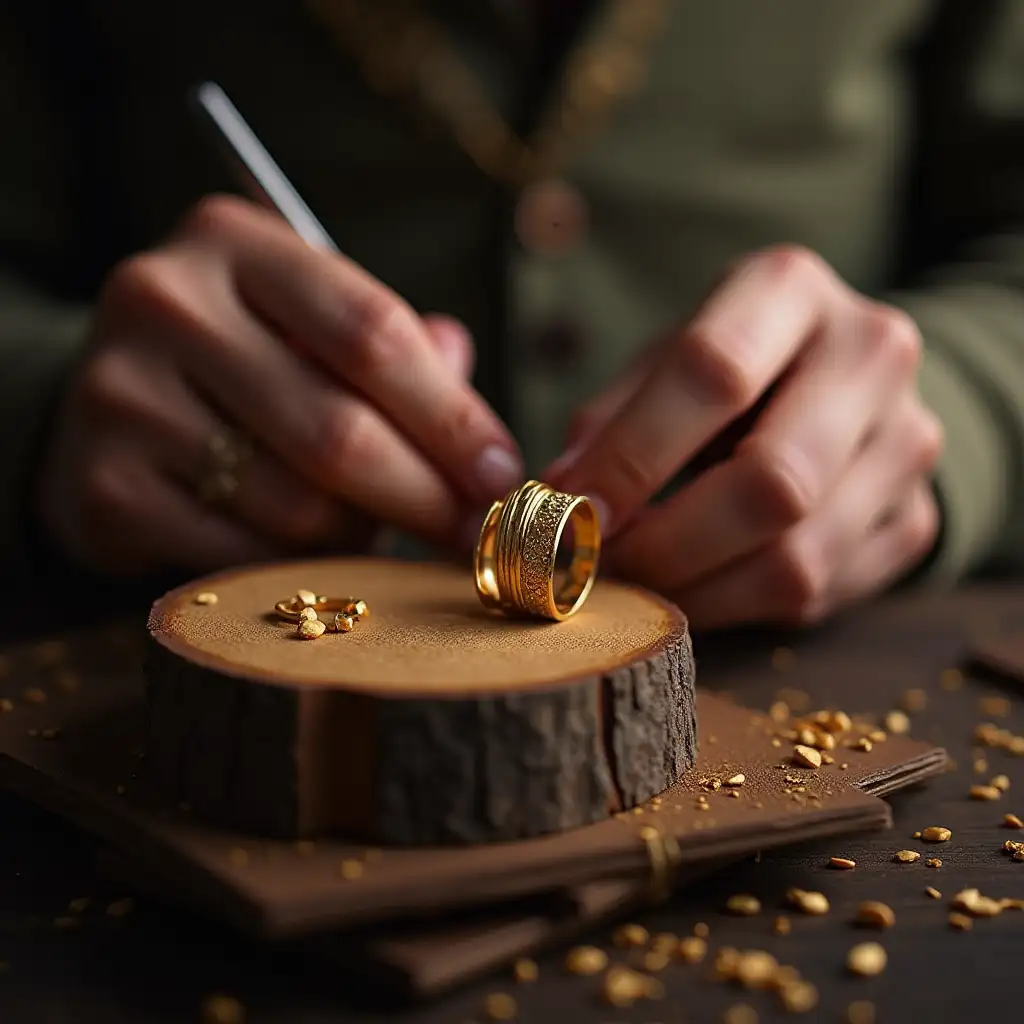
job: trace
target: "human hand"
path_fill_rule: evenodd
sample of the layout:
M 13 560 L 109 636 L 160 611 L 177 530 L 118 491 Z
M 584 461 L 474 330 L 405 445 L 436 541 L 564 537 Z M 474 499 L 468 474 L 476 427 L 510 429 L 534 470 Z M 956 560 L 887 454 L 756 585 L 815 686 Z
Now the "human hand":
M 173 568 L 204 570 L 310 550 L 346 550 L 366 539 L 375 523 L 391 524 L 435 543 L 455 542 L 465 528 L 465 515 L 519 483 L 522 474 L 514 443 L 498 419 L 467 381 L 472 362 L 471 342 L 462 326 L 446 318 L 421 319 L 392 292 L 348 259 L 310 248 L 275 216 L 242 200 L 215 196 L 200 203 L 163 247 L 127 260 L 110 274 L 98 303 L 92 343 L 63 403 L 39 480 L 40 513 L 50 533 L 68 553 L 96 570 L 124 573 Z M 252 457 L 237 467 L 237 488 L 213 506 L 197 494 L 209 444 L 226 431 L 240 431 L 251 444 Z
M 940 520 L 928 478 L 943 444 L 940 424 L 917 395 L 915 379 L 922 346 L 917 329 L 907 314 L 854 293 L 819 257 L 798 248 L 775 248 L 744 259 L 727 276 L 690 323 L 653 348 L 639 366 L 581 413 L 572 432 L 573 444 L 542 478 L 559 489 L 596 498 L 608 543 L 605 556 L 614 571 L 674 598 L 699 629 L 759 622 L 807 624 L 885 587 L 917 564 L 934 544 Z M 716 436 L 759 402 L 774 385 L 764 409 L 731 453 L 658 506 L 646 504 Z

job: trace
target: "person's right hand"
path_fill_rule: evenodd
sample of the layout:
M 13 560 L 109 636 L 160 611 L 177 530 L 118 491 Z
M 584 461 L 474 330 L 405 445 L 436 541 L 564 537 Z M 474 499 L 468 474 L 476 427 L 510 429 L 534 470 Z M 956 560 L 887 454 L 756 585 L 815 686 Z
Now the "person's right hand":
M 95 570 L 132 574 L 168 568 L 205 570 L 304 551 L 353 549 L 380 523 L 394 525 L 437 544 L 457 540 L 474 511 L 520 482 L 522 470 L 513 439 L 467 379 L 472 360 L 469 336 L 455 320 L 418 317 L 399 297 L 348 259 L 309 247 L 275 216 L 243 200 L 215 196 L 201 202 L 164 246 L 127 260 L 111 273 L 99 299 L 91 344 L 66 396 L 41 469 L 38 492 L 43 520 L 54 540 L 69 554 Z M 216 507 L 199 499 L 198 487 L 210 441 L 226 430 L 239 431 L 252 441 L 253 458 L 241 467 L 236 491 Z

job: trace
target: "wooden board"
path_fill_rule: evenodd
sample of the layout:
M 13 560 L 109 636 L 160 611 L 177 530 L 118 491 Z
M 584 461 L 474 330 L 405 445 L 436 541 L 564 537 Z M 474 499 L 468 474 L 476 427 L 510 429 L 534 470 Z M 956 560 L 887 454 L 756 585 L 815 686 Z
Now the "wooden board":
M 586 826 L 668 790 L 696 760 L 696 733 L 693 660 L 686 620 L 677 607 L 647 591 L 601 581 L 580 613 L 564 623 L 536 622 L 490 614 L 479 604 L 468 569 L 379 559 L 340 559 L 237 570 L 198 581 L 157 601 L 149 621 L 153 642 L 147 666 L 149 771 L 166 794 L 211 821 L 282 839 L 340 833 L 388 844 L 427 845 L 513 841 Z M 303 642 L 292 625 L 273 615 L 274 604 L 301 589 L 329 596 L 363 598 L 372 611 L 353 631 Z M 201 592 L 217 594 L 216 604 L 197 604 Z
M 945 754 L 935 746 L 896 737 L 868 752 L 851 752 L 849 770 L 833 765 L 809 775 L 806 793 L 787 793 L 778 749 L 771 742 L 773 724 L 766 716 L 701 693 L 697 702 L 705 742 L 697 763 L 654 805 L 577 830 L 531 840 L 469 848 L 368 850 L 365 844 L 330 839 L 306 844 L 280 843 L 205 824 L 161 795 L 138 769 L 144 727 L 141 652 L 133 642 L 146 634 L 142 623 L 126 634 L 79 636 L 61 645 L 64 665 L 52 663 L 53 647 L 8 652 L 8 676 L 0 682 L 0 695 L 12 699 L 14 710 L 0 716 L 0 783 L 97 835 L 145 873 L 163 881 L 168 895 L 255 936 L 281 938 L 427 916 L 462 907 L 482 906 L 598 882 L 649 878 L 650 859 L 640 832 L 651 824 L 678 840 L 681 873 L 794 842 L 882 827 L 890 820 L 887 804 L 859 790 L 864 780 L 881 789 L 882 779 L 921 780 L 944 770 Z M 743 771 L 748 779 L 738 798 L 711 792 L 707 812 L 696 807 L 701 777 Z M 27 689 L 38 689 L 46 699 L 38 704 L 23 698 Z M 346 877 L 343 868 L 355 861 L 363 867 L 359 877 Z M 67 675 L 80 684 L 73 690 L 62 685 Z M 54 740 L 44 738 L 47 729 L 61 730 Z

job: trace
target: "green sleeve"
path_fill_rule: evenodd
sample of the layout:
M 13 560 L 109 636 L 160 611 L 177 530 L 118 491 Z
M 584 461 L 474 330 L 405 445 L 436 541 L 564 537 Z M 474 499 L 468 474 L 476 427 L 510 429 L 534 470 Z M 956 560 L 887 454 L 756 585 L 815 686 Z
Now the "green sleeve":
M 935 481 L 944 516 L 942 540 L 929 569 L 931 577 L 952 581 L 980 568 L 1024 568 L 1024 435 L 1024 2 L 1010 1 L 970 6 L 977 16 L 962 24 L 953 16 L 933 42 L 922 69 L 920 118 L 918 126 L 920 173 L 911 179 L 906 207 L 914 215 L 915 269 L 907 286 L 887 297 L 914 316 L 925 340 L 925 358 L 919 381 L 922 395 L 943 421 L 947 444 Z
M 7 575 L 29 568 L 29 529 L 33 516 L 31 494 L 47 428 L 68 373 L 87 336 L 89 312 L 86 305 L 59 299 L 57 283 L 74 249 L 76 156 L 72 148 L 72 137 L 47 92 L 52 84 L 7 4 L 0 7 L 0 120 L 4 133 L 3 157 L 0 161 L 0 439 L 0 565 Z

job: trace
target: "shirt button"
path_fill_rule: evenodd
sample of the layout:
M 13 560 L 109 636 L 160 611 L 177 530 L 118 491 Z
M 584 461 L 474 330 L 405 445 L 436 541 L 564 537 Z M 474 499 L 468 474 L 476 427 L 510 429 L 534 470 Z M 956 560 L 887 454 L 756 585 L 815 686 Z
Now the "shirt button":
M 576 188 L 561 180 L 546 180 L 529 185 L 520 195 L 515 212 L 515 230 L 517 238 L 526 250 L 543 255 L 556 255 L 565 252 L 580 242 L 587 230 L 588 210 L 586 202 Z
M 556 374 L 567 372 L 578 366 L 584 355 L 585 346 L 581 330 L 573 324 L 563 320 L 556 320 L 538 330 L 535 336 L 533 348 L 538 361 L 545 370 Z

